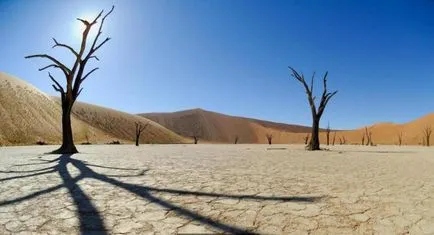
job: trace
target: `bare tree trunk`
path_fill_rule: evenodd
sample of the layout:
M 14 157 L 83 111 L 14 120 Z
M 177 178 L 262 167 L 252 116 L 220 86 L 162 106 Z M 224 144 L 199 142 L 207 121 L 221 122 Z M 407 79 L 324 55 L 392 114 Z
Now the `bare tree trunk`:
M 68 101 L 68 97 L 62 97 L 62 144 L 60 148 L 51 152 L 56 154 L 61 153 L 66 153 L 71 154 L 78 153 L 78 152 L 74 144 L 72 128 L 71 123 L 71 113 L 72 105 L 74 101 Z
M 327 146 L 329 146 L 330 140 L 329 142 L 330 138 L 330 124 L 328 124 L 326 131 L 326 138 Z
M 310 142 L 307 148 L 309 150 L 320 150 L 319 132 L 319 118 L 314 118 L 312 125 L 312 132 Z
M 197 144 L 199 139 L 197 136 L 193 136 L 194 140 L 194 144 Z

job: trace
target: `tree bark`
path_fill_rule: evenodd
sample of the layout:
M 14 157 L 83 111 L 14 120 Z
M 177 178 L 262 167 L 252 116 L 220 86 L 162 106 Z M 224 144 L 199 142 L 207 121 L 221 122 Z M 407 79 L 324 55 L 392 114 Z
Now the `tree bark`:
M 314 117 L 313 119 L 312 128 L 311 138 L 310 142 L 308 146 L 308 150 L 320 150 L 319 132 L 319 119 L 318 117 Z
M 74 144 L 72 128 L 71 123 L 71 113 L 73 101 L 69 101 L 64 97 L 62 100 L 62 144 L 60 148 L 52 152 L 52 153 L 71 154 L 78 153 L 78 152 Z

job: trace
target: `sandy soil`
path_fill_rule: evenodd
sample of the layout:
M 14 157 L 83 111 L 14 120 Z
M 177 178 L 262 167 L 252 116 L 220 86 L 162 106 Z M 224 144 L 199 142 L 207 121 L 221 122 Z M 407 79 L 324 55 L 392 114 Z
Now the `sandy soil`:
M 303 146 L 273 145 L 270 150 L 267 145 L 180 145 L 102 146 L 80 146 L 81 153 L 72 156 L 42 155 L 55 146 L 0 148 L 0 234 L 77 234 L 105 230 L 102 234 L 118 234 L 236 232 L 247 232 L 268 234 L 434 234 L 434 197 L 434 148 L 385 146 L 379 147 L 335 146 L 331 151 L 305 152 Z

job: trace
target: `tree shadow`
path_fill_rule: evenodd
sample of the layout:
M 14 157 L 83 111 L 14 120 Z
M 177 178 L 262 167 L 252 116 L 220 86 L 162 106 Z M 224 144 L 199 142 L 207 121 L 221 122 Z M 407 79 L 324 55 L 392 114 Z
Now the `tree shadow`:
M 57 172 L 62 180 L 61 184 L 54 186 L 20 197 L 15 198 L 10 200 L 0 201 L 0 207 L 21 202 L 35 198 L 39 196 L 53 192 L 63 188 L 67 189 L 77 210 L 76 214 L 79 220 L 81 234 L 92 234 L 96 232 L 100 234 L 108 234 L 108 231 L 104 224 L 103 218 L 90 198 L 81 188 L 77 183 L 83 179 L 94 179 L 118 187 L 136 195 L 143 199 L 156 204 L 176 213 L 178 215 L 182 216 L 209 226 L 222 232 L 237 234 L 255 234 L 254 232 L 232 225 L 226 224 L 220 221 L 215 220 L 152 195 L 153 192 L 167 193 L 178 195 L 191 195 L 209 197 L 214 197 L 245 200 L 266 200 L 288 202 L 298 202 L 311 203 L 319 200 L 323 197 L 271 197 L 255 195 L 236 195 L 173 189 L 159 188 L 128 183 L 114 179 L 118 177 L 139 177 L 144 175 L 148 169 L 144 170 L 138 174 L 126 175 L 109 175 L 96 172 L 89 167 L 90 166 L 107 169 L 124 170 L 129 171 L 140 169 L 130 168 L 110 167 L 93 164 L 88 163 L 84 161 L 72 158 L 70 154 L 65 154 L 53 160 L 38 159 L 45 164 L 57 162 L 55 166 L 35 170 L 25 171 L 2 171 L 1 173 L 16 173 L 37 172 L 30 174 L 0 179 L 0 182 L 5 181 L 48 174 Z M 72 165 L 79 170 L 79 174 L 73 178 L 67 168 L 68 163 Z

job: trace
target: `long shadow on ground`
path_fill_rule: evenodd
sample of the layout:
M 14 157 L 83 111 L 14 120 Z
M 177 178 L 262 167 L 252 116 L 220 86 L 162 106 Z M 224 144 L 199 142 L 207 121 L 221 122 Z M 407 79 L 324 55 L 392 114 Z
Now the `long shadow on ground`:
M 81 234 L 88 234 L 96 232 L 100 234 L 107 234 L 107 229 L 104 224 L 103 218 L 90 199 L 77 183 L 83 179 L 95 179 L 123 189 L 132 193 L 150 202 L 157 204 L 182 216 L 212 227 L 226 233 L 241 234 L 256 234 L 243 228 L 224 223 L 199 214 L 183 207 L 175 205 L 168 201 L 159 198 L 150 194 L 153 192 L 160 192 L 179 195 L 190 195 L 253 200 L 266 200 L 302 202 L 314 202 L 321 197 L 271 197 L 251 195 L 236 195 L 213 193 L 151 187 L 142 185 L 126 183 L 111 177 L 138 177 L 144 175 L 146 170 L 136 175 L 110 175 L 97 173 L 88 166 L 108 169 L 125 170 L 140 170 L 138 169 L 113 167 L 91 164 L 84 161 L 72 158 L 72 155 L 62 155 L 54 160 L 37 159 L 43 162 L 38 163 L 20 164 L 23 165 L 36 165 L 58 163 L 54 166 L 28 171 L 0 171 L 0 173 L 30 173 L 32 174 L 23 175 L 0 179 L 0 182 L 46 174 L 57 172 L 64 183 L 51 187 L 23 196 L 15 198 L 10 200 L 0 201 L 0 207 L 25 201 L 63 188 L 67 189 L 77 209 L 77 214 L 80 224 L 80 230 Z M 74 165 L 81 173 L 77 176 L 73 178 L 67 168 L 68 163 Z

